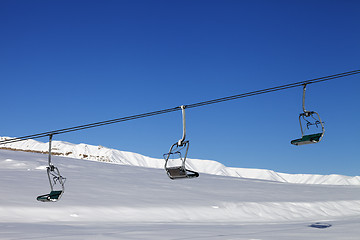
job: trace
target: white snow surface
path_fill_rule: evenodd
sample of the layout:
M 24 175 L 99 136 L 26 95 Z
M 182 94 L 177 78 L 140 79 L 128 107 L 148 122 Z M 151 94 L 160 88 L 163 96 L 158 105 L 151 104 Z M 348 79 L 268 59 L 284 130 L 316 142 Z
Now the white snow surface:
M 360 176 L 353 177 L 333 174 L 329 175 L 299 174 L 288 174 L 275 172 L 271 170 L 259 169 L 239 168 L 227 167 L 217 161 L 193 159 L 187 159 L 187 167 L 201 173 L 244 178 L 268 180 L 280 182 L 310 184 L 348 185 L 360 185 Z M 152 168 L 164 168 L 164 160 L 145 156 L 135 153 L 111 149 L 101 146 L 96 146 L 85 144 L 76 144 L 60 141 L 52 141 L 52 152 L 57 155 L 71 158 L 82 159 L 115 163 L 126 165 L 137 166 Z M 7 149 L 44 153 L 48 153 L 49 144 L 33 140 L 28 140 L 1 145 L 0 148 Z M 0 141 L 12 138 L 6 137 L 0 137 Z
M 199 178 L 183 180 L 170 180 L 163 169 L 149 168 L 149 166 L 162 168 L 163 160 L 146 158 L 140 155 L 112 150 L 100 147 L 54 142 L 55 151 L 73 152 L 66 156 L 53 156 L 52 161 L 66 178 L 64 194 L 60 201 L 53 203 L 36 202 L 37 195 L 48 193 L 50 189 L 46 173 L 47 156 L 41 153 L 0 150 L 0 239 L 142 239 L 168 239 L 172 240 L 189 239 L 258 239 L 280 240 L 285 239 L 360 239 L 360 187 L 356 185 L 295 184 L 284 181 L 266 180 L 224 176 L 202 173 Z M 215 171 L 221 164 L 212 161 L 192 160 L 194 168 Z M 47 144 L 31 141 L 21 143 L 23 148 L 47 152 Z M 71 154 L 86 154 L 88 159 L 104 156 L 103 162 L 69 158 Z M 328 228 L 322 229 L 308 227 L 317 221 L 332 225 Z M 248 176 L 253 177 L 262 176 L 261 171 L 252 170 Z M 147 167 L 128 166 L 137 164 Z M 213 167 L 205 166 L 214 163 Z M 161 163 L 154 165 L 152 161 Z M 100 151 L 104 155 L 97 155 Z

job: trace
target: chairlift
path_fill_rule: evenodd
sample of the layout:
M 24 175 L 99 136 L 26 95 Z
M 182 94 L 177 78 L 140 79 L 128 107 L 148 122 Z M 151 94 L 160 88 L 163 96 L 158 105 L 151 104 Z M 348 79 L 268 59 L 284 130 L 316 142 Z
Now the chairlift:
M 186 169 L 186 160 L 188 152 L 189 146 L 189 141 L 185 141 L 186 133 L 185 111 L 185 107 L 183 104 L 181 107 L 182 111 L 183 129 L 183 135 L 181 139 L 177 142 L 172 145 L 168 153 L 164 154 L 163 156 L 165 160 L 165 169 L 170 179 L 175 179 L 194 178 L 198 177 L 199 173 L 192 170 Z
M 318 113 L 314 111 L 307 111 L 305 108 L 305 100 L 306 84 L 304 84 L 303 89 L 303 97 L 302 101 L 303 113 L 299 113 L 299 120 L 302 137 L 291 141 L 291 144 L 296 145 L 296 146 L 309 144 L 316 143 L 320 142 L 322 140 L 325 130 L 324 126 L 324 122 L 322 122 L 320 117 Z M 308 130 L 313 126 L 317 126 L 316 127 L 318 130 L 320 125 L 321 127 L 321 131 L 317 131 L 317 133 L 308 134 L 304 135 L 306 129 Z M 303 123 L 306 123 L 306 128 L 303 126 Z
M 48 162 L 47 173 L 51 191 L 49 192 L 51 193 L 47 194 L 41 195 L 37 197 L 37 200 L 43 202 L 56 202 L 60 200 L 64 192 L 64 186 L 66 179 L 60 173 L 59 169 L 52 164 L 51 161 L 51 152 L 52 134 L 50 134 L 49 137 L 49 151 Z M 55 186 L 57 187 L 55 190 Z

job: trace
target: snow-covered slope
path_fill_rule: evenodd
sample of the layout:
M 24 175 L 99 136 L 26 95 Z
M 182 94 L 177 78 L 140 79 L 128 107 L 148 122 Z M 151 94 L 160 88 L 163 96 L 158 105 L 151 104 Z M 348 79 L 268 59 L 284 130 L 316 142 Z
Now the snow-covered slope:
M 278 173 L 271 170 L 256 169 L 236 168 L 227 167 L 217 161 L 208 160 L 188 159 L 187 164 L 190 169 L 203 173 L 218 175 L 244 178 L 268 180 L 272 181 L 293 183 L 312 184 L 348 185 L 360 185 L 360 176 L 353 177 L 338 175 L 324 175 L 302 174 L 294 174 Z M 95 146 L 84 144 L 75 144 L 59 141 L 53 141 L 52 146 L 52 151 L 54 155 L 80 159 L 90 160 L 114 163 L 126 165 L 154 168 L 164 168 L 164 160 L 148 157 L 135 153 L 111 149 L 101 146 Z M 18 142 L 0 145 L 1 149 L 16 150 L 40 153 L 48 153 L 48 144 L 33 140 L 27 140 Z M 5 140 L 10 138 L 4 137 L 0 137 L 0 140 Z
M 43 203 L 35 200 L 38 195 L 48 193 L 50 189 L 46 173 L 47 156 L 43 154 L 17 151 L 0 150 L 0 239 L 108 239 L 217 239 L 265 239 L 269 240 L 288 239 L 358 239 L 360 232 L 360 186 L 349 186 L 294 184 L 260 180 L 228 177 L 204 174 L 199 178 L 188 180 L 170 180 L 162 169 L 148 168 L 54 156 L 53 161 L 66 179 L 65 192 L 61 200 L 55 203 Z M 312 229 L 307 226 L 319 221 L 333 225 L 329 230 Z M 135 160 L 129 158 L 125 163 Z M 89 154 L 92 148 L 88 146 Z

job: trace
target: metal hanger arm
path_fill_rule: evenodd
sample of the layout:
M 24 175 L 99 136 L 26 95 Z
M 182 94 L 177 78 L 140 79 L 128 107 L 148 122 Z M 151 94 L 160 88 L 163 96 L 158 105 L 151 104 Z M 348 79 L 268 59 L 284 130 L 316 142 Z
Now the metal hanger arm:
M 183 129 L 183 133 L 182 137 L 178 142 L 178 146 L 182 146 L 184 141 L 185 141 L 186 135 L 186 126 L 185 111 L 186 106 L 184 105 L 180 106 L 180 107 L 182 110 L 182 117 Z
M 303 93 L 302 104 L 303 112 L 306 113 L 307 113 L 306 109 L 305 108 L 305 98 L 306 88 L 306 84 L 304 84 L 303 87 Z
M 52 139 L 53 135 L 51 133 L 49 136 L 49 149 L 48 160 L 48 164 L 50 168 L 54 165 L 51 164 L 51 153 L 52 145 L 51 147 L 52 143 Z

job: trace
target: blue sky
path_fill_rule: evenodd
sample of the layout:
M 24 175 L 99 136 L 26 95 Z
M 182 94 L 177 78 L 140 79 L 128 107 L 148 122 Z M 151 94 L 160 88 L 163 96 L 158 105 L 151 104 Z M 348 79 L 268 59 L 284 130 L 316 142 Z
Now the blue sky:
M 129 1 L 14 1 L 2 0 L 0 4 L 0 70 L 2 106 L 0 136 L 21 136 L 163 109 L 334 74 L 359 69 L 360 41 L 358 1 Z M 187 138 L 190 142 L 189 158 L 216 160 L 228 166 L 271 169 L 279 172 L 360 175 L 360 151 L 358 145 L 359 127 L 360 75 L 323 83 L 309 85 L 307 93 L 307 109 L 318 111 L 325 123 L 326 132 L 322 143 L 299 147 L 291 146 L 290 140 L 300 137 L 298 115 L 301 111 L 302 88 L 298 88 L 187 110 Z M 56 136 L 55 140 L 100 145 L 159 158 L 181 137 L 181 112 L 173 113 Z

